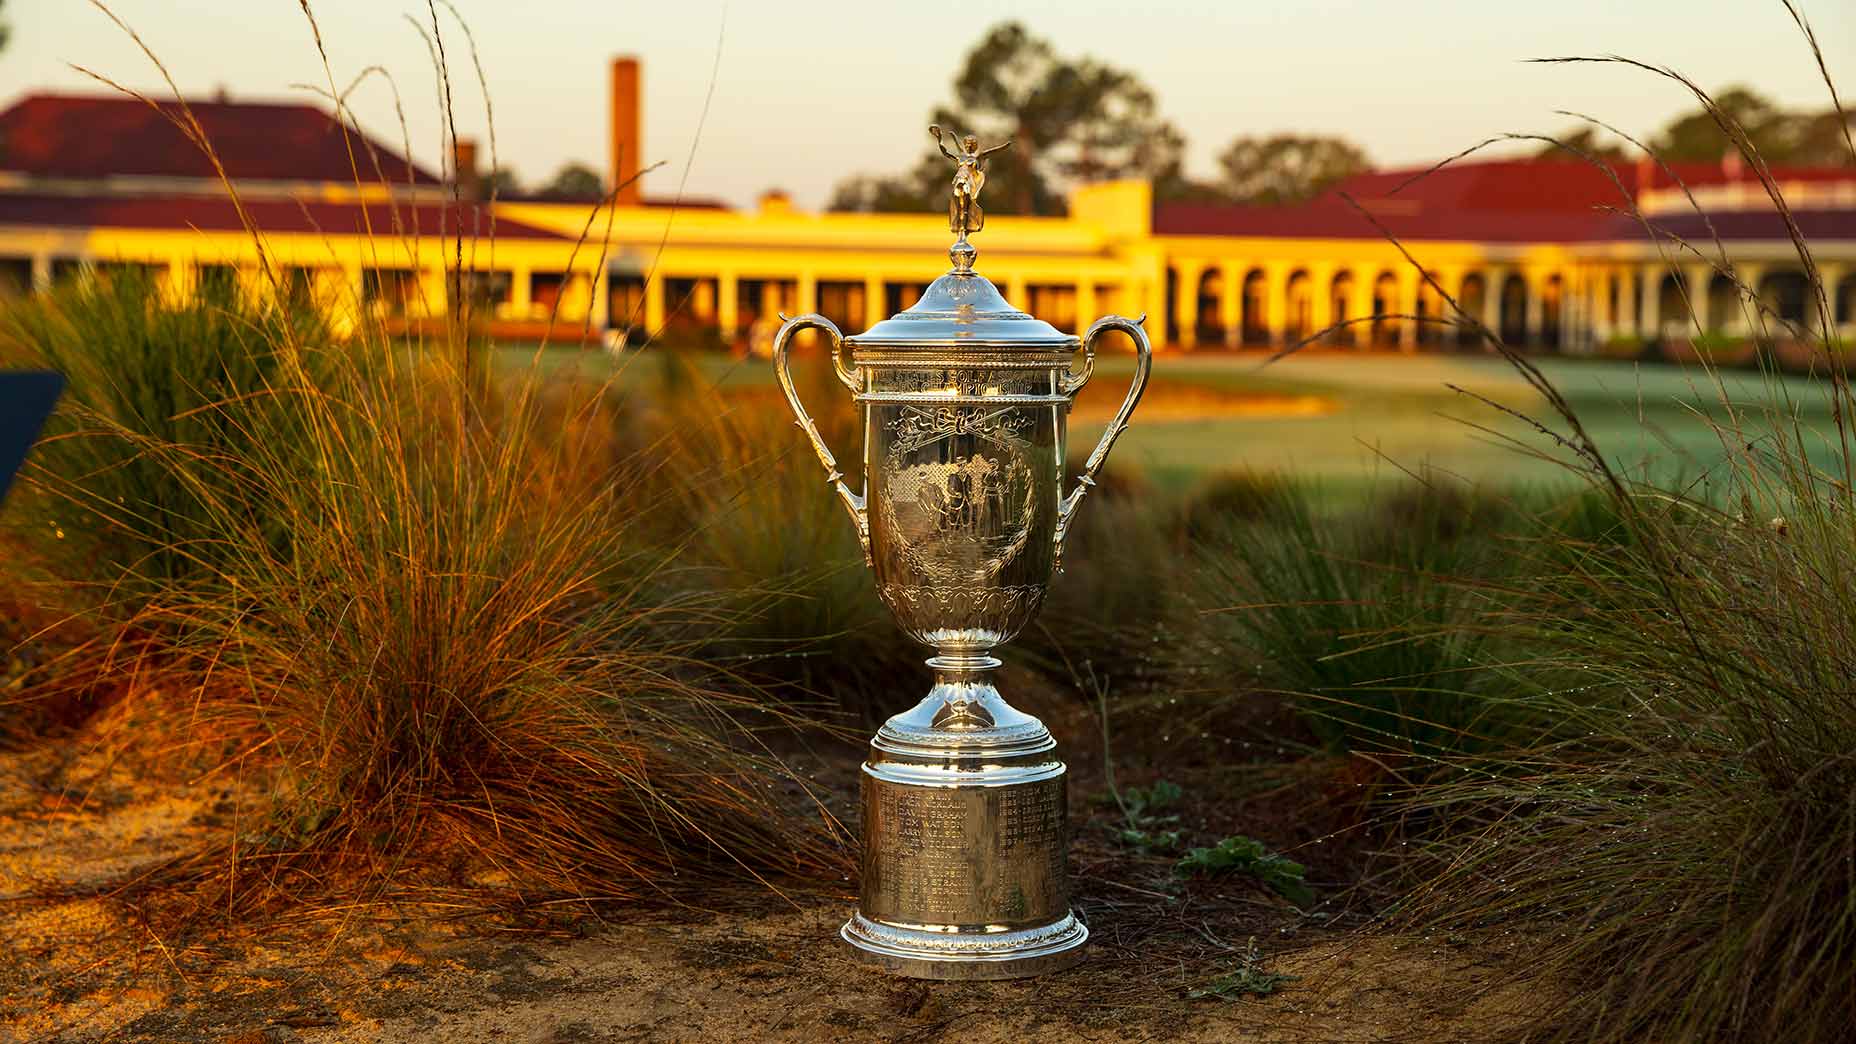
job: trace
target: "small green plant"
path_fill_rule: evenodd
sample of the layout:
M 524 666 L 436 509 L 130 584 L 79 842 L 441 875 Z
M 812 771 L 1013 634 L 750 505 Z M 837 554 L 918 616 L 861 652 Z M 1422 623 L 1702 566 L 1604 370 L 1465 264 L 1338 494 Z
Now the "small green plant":
M 1192 849 L 1176 863 L 1176 874 L 1189 877 L 1241 874 L 1249 876 L 1297 906 L 1307 908 L 1313 904 L 1315 895 L 1305 881 L 1305 868 L 1300 864 L 1268 849 L 1261 841 L 1241 835 L 1224 838 L 1216 847 Z
M 1158 829 L 1178 823 L 1178 814 L 1161 815 L 1160 810 L 1173 806 L 1183 794 L 1182 787 L 1162 779 L 1148 788 L 1130 787 L 1120 792 L 1120 803 L 1124 817 L 1124 825 L 1117 835 L 1121 843 L 1145 852 L 1171 852 L 1177 850 L 1182 841 L 1181 831 Z
M 1281 986 L 1296 980 L 1296 976 L 1269 971 L 1263 968 L 1254 935 L 1248 939 L 1246 948 L 1235 968 L 1210 980 L 1205 985 L 1189 990 L 1187 996 L 1191 999 L 1217 998 L 1223 1000 L 1234 1000 L 1246 996 L 1268 996 L 1275 993 Z
M 1745 337 L 1716 330 L 1710 330 L 1691 338 L 1691 342 L 1697 354 L 1711 361 L 1723 361 L 1725 356 L 1739 351 L 1745 347 L 1747 342 Z
M 1172 806 L 1184 795 L 1180 786 L 1163 779 L 1156 782 L 1149 788 L 1130 787 L 1123 790 L 1123 796 L 1130 818 L 1150 821 L 1155 819 L 1153 813 Z M 1170 822 L 1178 820 L 1176 815 L 1164 817 L 1161 821 Z
M 1647 341 L 1637 334 L 1615 334 L 1603 342 L 1600 348 L 1602 354 L 1608 358 L 1621 359 L 1633 359 L 1638 357 L 1645 351 Z

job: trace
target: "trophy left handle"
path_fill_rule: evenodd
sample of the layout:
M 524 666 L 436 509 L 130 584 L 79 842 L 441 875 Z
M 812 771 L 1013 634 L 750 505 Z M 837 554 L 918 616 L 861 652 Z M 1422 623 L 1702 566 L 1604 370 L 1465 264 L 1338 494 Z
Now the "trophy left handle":
M 1096 341 L 1107 331 L 1120 331 L 1132 338 L 1137 354 L 1137 363 L 1129 390 L 1119 410 L 1104 432 L 1087 460 L 1075 486 L 1060 502 L 1054 536 L 1055 548 L 1054 569 L 1060 572 L 1065 544 L 1070 526 L 1085 494 L 1092 487 L 1115 442 L 1126 429 L 1143 393 L 1151 371 L 1151 345 L 1143 326 L 1146 316 L 1134 319 L 1116 316 L 1103 317 L 1091 325 L 1083 339 L 1084 361 L 1080 371 L 1066 379 L 1062 387 L 1063 393 L 1073 399 L 1093 374 Z
M 781 315 L 783 322 L 774 339 L 773 357 L 779 382 L 800 427 L 805 433 L 827 474 L 827 479 L 851 516 L 867 563 L 871 555 L 866 497 L 852 490 L 844 481 L 833 454 L 824 441 L 815 423 L 801 402 L 789 369 L 789 348 L 792 337 L 802 329 L 813 328 L 823 331 L 830 339 L 832 364 L 839 381 L 854 393 L 861 391 L 855 371 L 843 361 L 843 334 L 830 320 L 819 314 L 813 313 L 791 318 Z

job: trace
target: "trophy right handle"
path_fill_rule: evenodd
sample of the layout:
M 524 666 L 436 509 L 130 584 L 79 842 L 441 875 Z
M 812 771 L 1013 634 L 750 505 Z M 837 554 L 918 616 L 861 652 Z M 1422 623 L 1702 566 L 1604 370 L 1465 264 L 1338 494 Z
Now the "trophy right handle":
M 1128 392 L 1119 410 L 1104 432 L 1087 460 L 1074 488 L 1060 499 L 1054 537 L 1054 570 L 1061 573 L 1063 552 L 1070 525 L 1085 494 L 1092 487 L 1115 442 L 1124 431 L 1143 393 L 1151 371 L 1151 346 L 1143 326 L 1146 316 L 1131 320 L 1120 316 L 1110 316 L 1097 320 L 1088 330 L 1083 338 L 1084 360 L 1082 370 L 1068 377 L 1062 385 L 1062 392 L 1072 399 L 1092 377 L 1095 358 L 1094 344 L 1101 335 L 1112 330 L 1124 332 L 1133 340 L 1137 354 L 1137 366 Z
M 854 393 L 861 391 L 854 370 L 845 364 L 842 356 L 843 334 L 830 320 L 819 314 L 811 313 L 792 318 L 781 315 L 783 322 L 774 339 L 773 357 L 779 382 L 800 427 L 806 434 L 835 491 L 851 516 L 867 563 L 871 555 L 866 496 L 852 491 L 846 483 L 833 455 L 801 401 L 790 373 L 788 350 L 792 336 L 806 328 L 820 329 L 830 338 L 832 364 L 838 379 Z

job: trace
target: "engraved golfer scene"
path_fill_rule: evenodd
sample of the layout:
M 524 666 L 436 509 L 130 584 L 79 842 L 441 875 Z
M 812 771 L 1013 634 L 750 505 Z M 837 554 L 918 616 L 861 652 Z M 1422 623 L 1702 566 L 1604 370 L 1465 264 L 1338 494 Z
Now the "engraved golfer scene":
M 1019 0 L 997 5 L 488 3 L 483 0 L 0 0 L 0 1042 L 566 1042 L 1843 1044 L 1856 1026 L 1856 433 L 1856 88 L 1856 9 L 1826 1 L 1118 5 Z

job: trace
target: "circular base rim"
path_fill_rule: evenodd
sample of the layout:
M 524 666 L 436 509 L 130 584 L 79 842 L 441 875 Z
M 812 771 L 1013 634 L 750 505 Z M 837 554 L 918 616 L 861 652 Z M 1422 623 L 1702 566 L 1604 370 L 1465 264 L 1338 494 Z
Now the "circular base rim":
M 943 950 L 911 948 L 897 945 L 877 945 L 856 931 L 862 915 L 853 915 L 838 932 L 858 961 L 901 976 L 928 980 L 957 981 L 1000 980 L 1044 975 L 1069 968 L 1083 960 L 1090 932 L 1081 921 L 1069 918 L 1072 929 L 1054 941 L 1043 941 L 1019 951 L 997 951 L 980 956 L 969 953 L 950 953 Z

